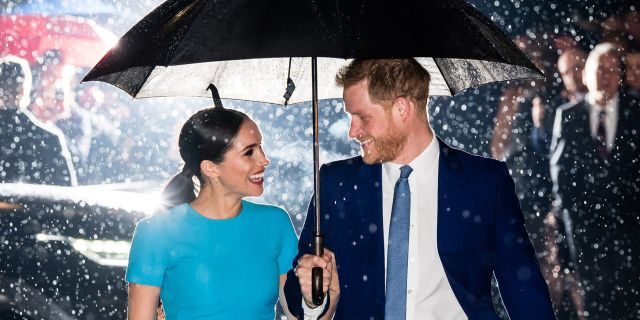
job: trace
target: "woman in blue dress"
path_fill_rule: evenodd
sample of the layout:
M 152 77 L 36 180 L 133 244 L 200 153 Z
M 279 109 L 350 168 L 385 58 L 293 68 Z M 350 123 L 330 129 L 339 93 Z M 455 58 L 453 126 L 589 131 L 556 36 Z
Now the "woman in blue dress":
M 279 296 L 283 297 L 283 286 L 292 261 L 297 253 L 297 239 L 288 215 L 282 208 L 250 202 L 242 198 L 260 196 L 263 192 L 264 172 L 269 162 L 261 146 L 262 137 L 257 125 L 245 114 L 234 110 L 217 107 L 196 112 L 183 126 L 179 139 L 180 154 L 185 163 L 183 170 L 169 181 L 163 193 L 173 207 L 139 222 L 134 233 L 126 277 L 129 284 L 129 319 L 154 319 L 158 302 L 162 300 L 167 320 L 186 319 L 230 319 L 273 320 L 275 313 L 274 308 Z M 285 299 L 281 298 L 282 307 L 289 316 Z M 199 191 L 195 194 L 194 176 L 199 183 Z

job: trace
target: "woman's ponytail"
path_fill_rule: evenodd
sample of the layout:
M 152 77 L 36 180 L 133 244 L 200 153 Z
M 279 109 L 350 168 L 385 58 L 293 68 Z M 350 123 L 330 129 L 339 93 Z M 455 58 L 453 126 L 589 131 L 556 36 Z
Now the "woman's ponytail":
M 194 200 L 196 196 L 196 187 L 193 179 L 194 175 L 193 171 L 188 168 L 186 163 L 181 172 L 172 177 L 165 186 L 162 192 L 163 203 L 165 208 L 171 208 L 184 203 L 188 203 Z

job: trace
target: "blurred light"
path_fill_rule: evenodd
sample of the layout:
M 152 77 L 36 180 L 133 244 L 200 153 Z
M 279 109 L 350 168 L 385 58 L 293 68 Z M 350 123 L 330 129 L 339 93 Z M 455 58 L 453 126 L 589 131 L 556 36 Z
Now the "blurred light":
M 36 235 L 36 240 L 40 242 L 45 242 L 56 241 L 65 242 L 71 246 L 77 251 L 89 259 L 101 265 L 109 266 L 126 267 L 128 262 L 128 257 L 131 244 L 130 241 L 98 240 L 80 239 L 59 235 L 53 235 L 41 233 Z
M 19 204 L 8 202 L 0 201 L 0 209 L 5 210 L 17 209 L 21 207 Z

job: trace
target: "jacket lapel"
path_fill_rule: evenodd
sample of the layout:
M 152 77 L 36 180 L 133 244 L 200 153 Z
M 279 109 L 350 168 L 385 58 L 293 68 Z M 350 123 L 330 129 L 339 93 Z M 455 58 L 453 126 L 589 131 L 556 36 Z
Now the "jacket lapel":
M 361 263 L 369 263 L 368 270 L 367 281 L 371 282 L 372 292 L 366 293 L 372 295 L 373 300 L 371 306 L 378 306 L 381 310 L 371 310 L 373 314 L 384 314 L 385 292 L 385 284 L 384 233 L 382 205 L 382 168 L 381 164 L 369 165 L 362 163 L 357 174 L 358 178 L 358 188 L 363 188 L 362 192 L 367 196 L 357 197 L 358 205 L 354 207 L 357 208 L 359 217 L 358 221 L 350 220 L 355 223 L 352 227 L 359 231 L 359 235 L 368 238 L 365 255 L 365 260 Z M 362 274 L 356 281 L 363 281 Z
M 460 175 L 463 170 L 462 165 L 458 160 L 456 156 L 456 151 L 451 148 L 438 138 L 440 149 L 438 173 L 438 183 L 437 244 L 439 252 L 447 252 L 458 251 L 462 249 L 462 239 L 460 235 L 464 234 L 464 230 L 460 230 L 464 225 L 457 223 L 454 214 L 460 211 L 458 206 L 462 205 L 459 200 L 460 196 L 464 195 L 464 191 Z

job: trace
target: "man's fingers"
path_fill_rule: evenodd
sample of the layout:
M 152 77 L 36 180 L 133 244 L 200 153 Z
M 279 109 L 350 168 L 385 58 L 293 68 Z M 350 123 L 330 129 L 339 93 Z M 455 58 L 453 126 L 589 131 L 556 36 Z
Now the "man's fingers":
M 325 261 L 323 258 L 313 255 L 305 254 L 305 255 L 301 257 L 298 261 L 297 268 L 309 268 L 316 267 L 326 268 L 329 262 Z
M 332 274 L 330 270 L 325 269 L 323 273 L 323 292 L 325 292 L 326 293 L 329 289 L 330 285 L 332 281 Z
M 310 292 L 312 287 L 312 277 L 310 272 L 304 271 L 302 275 L 300 276 L 299 280 L 301 288 L 303 292 Z M 327 292 L 330 286 L 332 279 L 331 273 L 324 269 L 323 268 L 323 273 L 322 282 L 323 286 L 322 288 L 323 292 Z
M 300 284 L 303 285 L 311 284 L 312 282 L 312 269 L 310 268 L 299 268 L 296 273 L 299 279 Z M 330 283 L 332 279 L 332 271 L 328 269 L 323 269 L 322 277 L 323 279 L 323 283 Z
M 296 272 L 297 275 L 300 280 L 300 283 L 307 282 L 311 283 L 312 273 L 312 268 L 299 268 Z M 332 273 L 331 270 L 327 269 L 323 269 L 323 273 L 322 275 L 323 279 L 331 280 Z

